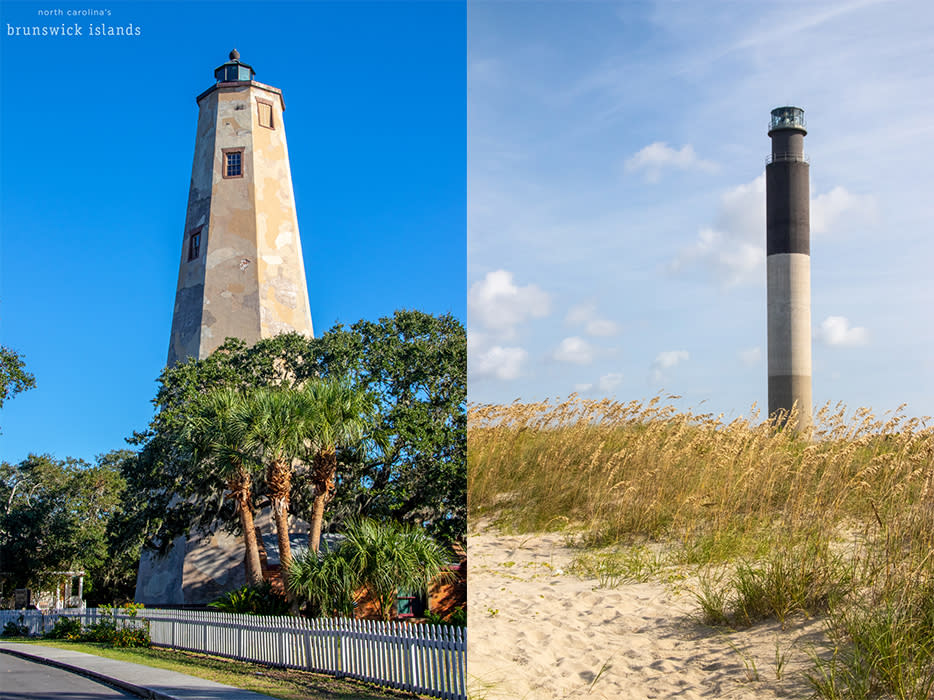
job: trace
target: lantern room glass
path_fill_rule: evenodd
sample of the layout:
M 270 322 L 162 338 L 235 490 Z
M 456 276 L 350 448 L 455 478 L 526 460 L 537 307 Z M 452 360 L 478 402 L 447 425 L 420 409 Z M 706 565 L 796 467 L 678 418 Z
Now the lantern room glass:
M 772 110 L 769 130 L 788 128 L 796 128 L 805 129 L 806 125 L 803 109 L 789 106 L 777 108 Z

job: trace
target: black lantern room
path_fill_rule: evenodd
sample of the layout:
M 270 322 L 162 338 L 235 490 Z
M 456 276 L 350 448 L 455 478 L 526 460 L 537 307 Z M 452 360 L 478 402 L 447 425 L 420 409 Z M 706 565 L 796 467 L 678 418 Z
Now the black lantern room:
M 251 81 L 255 73 L 251 66 L 240 62 L 240 53 L 235 49 L 230 52 L 229 56 L 230 60 L 218 67 L 215 71 L 215 78 L 218 83 L 225 82 L 230 82 Z

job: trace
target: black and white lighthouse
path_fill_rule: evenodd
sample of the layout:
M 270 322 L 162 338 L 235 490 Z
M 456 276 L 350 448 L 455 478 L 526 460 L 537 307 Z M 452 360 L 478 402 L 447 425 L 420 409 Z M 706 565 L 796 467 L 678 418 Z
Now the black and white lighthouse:
M 766 165 L 767 255 L 768 379 L 768 410 L 770 416 L 781 415 L 786 418 L 794 406 L 797 411 L 796 427 L 803 429 L 812 424 L 812 376 L 811 353 L 809 178 L 809 165 L 804 154 L 803 144 L 806 128 L 803 109 L 786 106 L 773 109 L 768 132 L 773 146 Z

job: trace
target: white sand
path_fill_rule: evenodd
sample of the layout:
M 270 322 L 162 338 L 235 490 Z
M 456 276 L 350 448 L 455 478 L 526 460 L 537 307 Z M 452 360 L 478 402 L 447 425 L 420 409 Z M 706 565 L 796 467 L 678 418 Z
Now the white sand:
M 470 700 L 590 698 L 622 699 L 661 698 L 721 698 L 738 699 L 803 698 L 812 694 L 801 673 L 810 666 L 808 652 L 822 643 L 824 626 L 820 620 L 793 619 L 783 631 L 778 623 L 766 622 L 745 630 L 716 629 L 697 623 L 698 606 L 689 592 L 664 583 L 624 584 L 615 589 L 599 589 L 597 580 L 583 580 L 565 571 L 575 555 L 562 535 L 506 536 L 481 528 L 468 536 L 468 685 Z M 779 677 L 776 649 L 784 659 Z

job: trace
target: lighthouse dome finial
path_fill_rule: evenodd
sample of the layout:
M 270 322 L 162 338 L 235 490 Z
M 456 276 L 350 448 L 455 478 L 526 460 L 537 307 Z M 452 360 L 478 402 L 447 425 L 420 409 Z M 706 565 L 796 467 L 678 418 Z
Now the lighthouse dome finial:
M 239 51 L 235 48 L 229 53 L 229 58 L 234 61 L 239 60 L 240 56 L 240 55 Z

